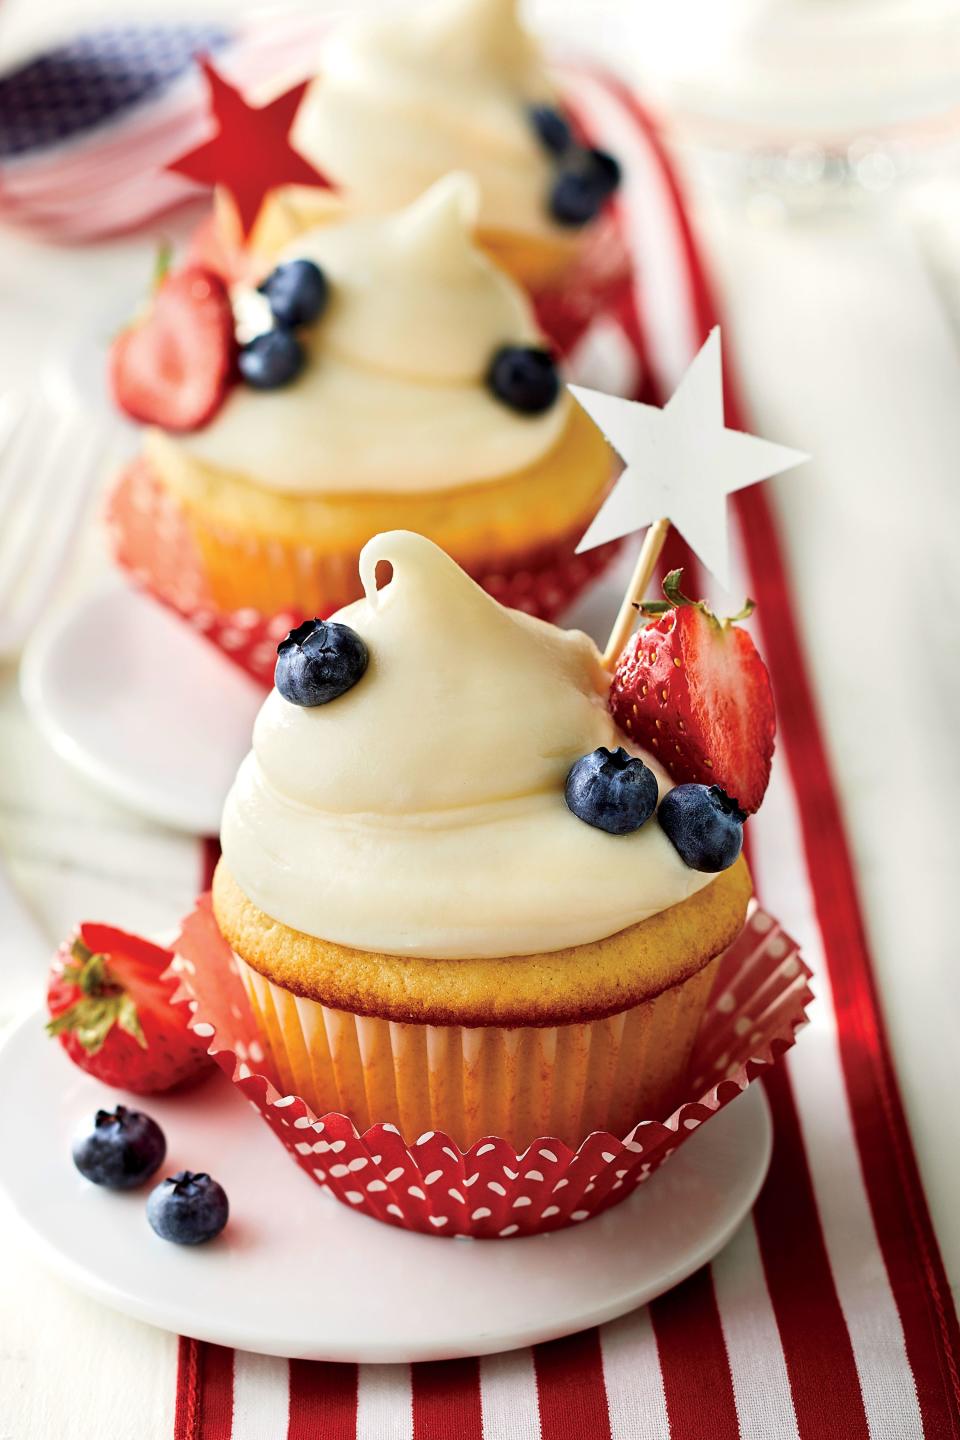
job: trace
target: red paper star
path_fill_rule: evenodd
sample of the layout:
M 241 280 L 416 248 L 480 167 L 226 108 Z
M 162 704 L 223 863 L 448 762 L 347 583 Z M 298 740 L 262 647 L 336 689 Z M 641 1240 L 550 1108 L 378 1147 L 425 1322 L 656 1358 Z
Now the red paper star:
M 281 185 L 292 184 L 332 188 L 331 182 L 290 145 L 289 132 L 307 84 L 303 82 L 262 107 L 250 107 L 239 91 L 226 82 L 207 58 L 200 61 L 210 89 L 210 110 L 219 125 L 213 138 L 171 162 L 165 168 L 205 184 L 225 186 L 237 205 L 244 237 L 248 236 L 267 194 Z

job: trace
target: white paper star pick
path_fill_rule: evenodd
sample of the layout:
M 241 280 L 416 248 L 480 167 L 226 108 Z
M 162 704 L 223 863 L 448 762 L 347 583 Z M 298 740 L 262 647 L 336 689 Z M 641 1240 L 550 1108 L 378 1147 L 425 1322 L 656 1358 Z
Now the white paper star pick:
M 725 588 L 729 586 L 729 548 L 727 528 L 727 497 L 733 492 L 798 465 L 810 456 L 724 426 L 720 330 L 715 327 L 663 409 L 576 386 L 568 387 L 624 461 L 626 467 L 578 545 L 578 553 L 639 530 L 662 517 L 668 517 L 700 559 Z

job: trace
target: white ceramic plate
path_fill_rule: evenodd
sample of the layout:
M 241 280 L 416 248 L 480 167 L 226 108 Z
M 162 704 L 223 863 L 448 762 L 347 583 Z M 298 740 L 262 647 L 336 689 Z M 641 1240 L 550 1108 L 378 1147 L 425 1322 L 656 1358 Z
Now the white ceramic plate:
M 729 1239 L 752 1205 L 768 1168 L 772 1130 L 763 1091 L 756 1084 L 692 1136 L 653 1178 L 622 1204 L 581 1226 L 545 1236 L 505 1241 L 448 1240 L 406 1233 L 353 1213 L 323 1192 L 290 1161 L 265 1125 L 220 1074 L 179 1098 L 127 1099 L 156 1117 L 170 1146 L 162 1174 L 181 1168 L 206 1169 L 226 1186 L 232 1218 L 222 1237 L 206 1247 L 180 1249 L 155 1237 L 144 1216 L 147 1188 L 121 1196 L 83 1182 L 70 1160 L 70 1137 L 90 1122 L 96 1109 L 124 1099 L 76 1070 L 43 1032 L 43 1017 L 36 1012 L 13 1033 L 0 1053 L 0 1092 L 17 1098 L 0 1111 L 0 1182 L 51 1265 L 66 1281 L 120 1311 L 165 1329 L 255 1352 L 338 1361 L 400 1362 L 492 1353 L 568 1334 L 625 1313 L 670 1288 L 712 1258 Z
M 58 754 L 118 802 L 158 822 L 200 835 L 217 834 L 224 798 L 250 742 L 252 723 L 265 693 L 252 679 L 166 608 L 116 578 L 88 594 L 34 634 L 24 654 L 21 671 L 22 694 L 32 717 Z

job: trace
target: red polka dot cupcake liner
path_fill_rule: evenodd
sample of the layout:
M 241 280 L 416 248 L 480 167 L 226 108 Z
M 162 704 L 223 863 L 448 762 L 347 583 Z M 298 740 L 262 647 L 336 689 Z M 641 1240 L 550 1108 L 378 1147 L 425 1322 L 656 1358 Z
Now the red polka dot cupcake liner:
M 217 927 L 207 895 L 183 924 L 173 965 L 180 981 L 176 1000 L 191 1007 L 191 1028 L 209 1042 L 209 1053 L 269 1126 L 290 1158 L 318 1185 L 353 1210 L 397 1227 L 437 1236 L 500 1239 L 537 1234 L 584 1222 L 628 1197 L 690 1136 L 782 1057 L 805 1022 L 811 996 L 808 971 L 795 944 L 774 918 L 753 903 L 742 933 L 722 955 L 689 1068 L 689 1096 L 667 1117 L 640 1117 L 625 1136 L 594 1131 L 575 1150 L 555 1137 L 542 1136 L 520 1151 L 505 1137 L 483 1136 L 465 1151 L 439 1130 L 405 1138 L 394 1124 L 380 1123 L 360 1132 L 346 1114 L 315 1114 L 302 1097 L 287 1093 L 270 1067 L 236 958 Z
M 610 319 L 618 320 L 632 305 L 633 268 L 620 217 L 615 210 L 597 224 L 583 249 L 561 281 L 530 291 L 538 324 L 559 356 L 576 366 L 576 352 L 585 345 L 594 329 Z
M 361 596 L 357 552 L 321 557 L 301 546 L 292 555 L 288 546 L 237 537 L 232 567 L 243 585 L 255 586 L 258 579 L 271 584 L 274 576 L 300 584 L 329 598 L 321 610 L 293 605 L 267 613 L 253 605 L 221 609 L 212 599 L 210 577 L 194 529 L 181 507 L 143 459 L 137 459 L 124 470 L 108 501 L 106 517 L 114 558 L 133 580 L 183 617 L 191 626 L 262 684 L 271 686 L 278 642 L 304 619 L 329 614 Z M 612 563 L 621 548 L 618 541 L 578 555 L 574 551 L 584 527 L 580 524 L 575 532 L 501 560 L 489 560 L 465 567 L 479 583 L 502 604 L 553 621 Z M 215 537 L 218 551 L 229 553 L 230 538 L 219 532 Z

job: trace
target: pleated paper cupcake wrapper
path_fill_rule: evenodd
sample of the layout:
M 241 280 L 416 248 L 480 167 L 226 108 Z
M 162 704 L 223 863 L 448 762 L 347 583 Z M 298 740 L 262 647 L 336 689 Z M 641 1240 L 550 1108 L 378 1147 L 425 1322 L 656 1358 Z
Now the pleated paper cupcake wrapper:
M 588 240 L 561 281 L 530 291 L 538 324 L 560 357 L 576 368 L 577 351 L 587 342 L 594 327 L 623 313 L 632 304 L 633 270 L 620 216 L 615 209 L 596 224 Z
M 183 925 L 174 964 L 181 983 L 177 998 L 192 1008 L 191 1026 L 210 1041 L 210 1054 L 265 1120 L 293 1160 L 316 1183 L 354 1211 L 405 1229 L 447 1237 L 506 1238 L 542 1233 L 584 1221 L 626 1198 L 695 1131 L 754 1081 L 793 1044 L 811 998 L 808 972 L 796 945 L 771 916 L 754 904 L 739 938 L 723 953 L 689 1063 L 688 1097 L 666 1117 L 639 1117 L 622 1137 L 596 1130 L 575 1149 L 548 1134 L 519 1149 L 505 1137 L 484 1136 L 464 1151 L 442 1132 L 431 1130 L 408 1142 L 393 1123 L 375 1123 L 361 1133 L 347 1115 L 314 1112 L 303 1097 L 288 1093 L 268 1071 L 263 1043 L 234 955 L 216 925 L 207 895 Z
M 361 596 L 357 551 L 325 556 L 305 546 L 245 536 L 220 528 L 201 528 L 201 522 L 188 516 L 144 460 L 139 458 L 125 469 L 109 499 L 106 516 L 116 561 L 136 582 L 187 620 L 195 629 L 262 684 L 272 685 L 277 645 L 302 619 L 327 615 Z M 584 526 L 572 533 L 501 562 L 489 561 L 468 568 L 475 579 L 501 603 L 553 621 L 613 560 L 621 547 L 618 541 L 578 555 L 574 553 Z M 300 597 L 297 605 L 258 608 L 257 599 L 280 591 Z M 214 603 L 211 588 L 214 584 L 237 603 Z
M 331 1008 L 273 983 L 236 956 L 265 1053 L 264 1066 L 282 1092 L 298 1094 L 316 1115 L 332 1111 L 348 1114 L 360 1131 L 377 1122 L 393 1124 L 405 1137 L 441 1130 L 462 1148 L 489 1134 L 506 1136 L 516 1149 L 547 1133 L 574 1147 L 592 1131 L 625 1132 L 639 1115 L 668 1114 L 682 1095 L 687 1063 L 711 992 L 719 955 L 691 976 L 653 998 L 609 1016 L 558 1025 L 477 1025 L 406 1023 Z

